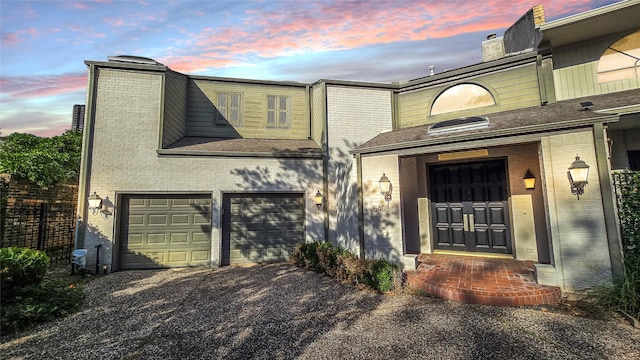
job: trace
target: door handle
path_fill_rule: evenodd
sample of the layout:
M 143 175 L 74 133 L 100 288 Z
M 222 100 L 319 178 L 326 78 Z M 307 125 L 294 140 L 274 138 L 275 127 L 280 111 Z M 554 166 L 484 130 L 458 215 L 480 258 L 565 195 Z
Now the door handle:
M 475 228 L 474 220 L 474 216 L 473 214 L 469 214 L 469 227 L 471 232 L 474 232 Z
M 465 232 L 469 231 L 468 224 L 468 214 L 463 214 L 463 229 Z

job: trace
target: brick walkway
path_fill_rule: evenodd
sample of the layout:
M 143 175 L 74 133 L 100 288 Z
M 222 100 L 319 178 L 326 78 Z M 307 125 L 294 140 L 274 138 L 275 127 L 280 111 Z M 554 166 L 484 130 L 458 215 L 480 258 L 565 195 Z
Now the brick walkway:
M 510 259 L 467 256 L 430 254 L 422 254 L 418 256 L 419 265 L 416 271 L 407 271 L 407 280 L 408 284 L 435 296 L 465 303 L 472 303 L 501 306 L 512 306 L 554 304 L 560 299 L 561 293 L 558 287 L 539 285 L 535 282 L 533 274 L 534 270 L 533 261 L 522 261 Z

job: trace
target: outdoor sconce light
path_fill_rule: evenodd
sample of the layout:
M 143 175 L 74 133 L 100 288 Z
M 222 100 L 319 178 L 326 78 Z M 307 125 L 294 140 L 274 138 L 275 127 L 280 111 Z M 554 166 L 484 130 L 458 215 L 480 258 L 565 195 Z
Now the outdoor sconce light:
M 94 215 L 99 211 L 102 209 L 102 200 L 100 196 L 94 191 L 87 199 L 89 205 L 89 209 L 91 210 Z
M 525 189 L 534 189 L 535 187 L 535 183 L 536 179 L 534 175 L 531 173 L 529 169 L 528 169 L 523 179 L 524 183 Z
M 99 212 L 105 220 L 111 213 L 103 202 L 101 197 L 94 191 L 87 199 L 89 206 L 89 210 L 91 210 L 93 215 L 95 215 Z
M 579 196 L 584 193 L 584 187 L 587 183 L 589 168 L 590 166 L 585 163 L 577 154 L 575 160 L 568 169 L 570 179 L 572 187 L 572 194 L 576 195 L 579 201 Z
M 319 189 L 314 197 L 315 204 L 320 212 L 322 210 L 323 202 L 323 196 Z
M 380 192 L 384 197 L 385 202 L 386 200 L 386 205 L 381 205 L 374 211 L 389 211 L 389 204 L 392 198 L 392 185 L 388 177 L 387 177 L 384 172 L 382 176 L 379 181 Z

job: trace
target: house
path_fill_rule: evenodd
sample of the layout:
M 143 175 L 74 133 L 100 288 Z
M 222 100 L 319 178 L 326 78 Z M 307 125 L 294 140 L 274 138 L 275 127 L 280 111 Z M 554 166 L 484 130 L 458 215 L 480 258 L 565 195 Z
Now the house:
M 89 79 L 83 149 L 77 246 L 89 249 L 89 265 L 99 250 L 102 261 L 116 269 L 204 265 L 211 266 L 286 259 L 288 252 L 300 241 L 329 241 L 368 258 L 385 258 L 413 270 L 418 253 L 471 253 L 535 261 L 537 282 L 573 291 L 609 280 L 621 271 L 621 249 L 610 170 L 637 166 L 640 143 L 640 66 L 637 61 L 640 44 L 640 2 L 626 1 L 547 23 L 541 6 L 535 6 L 500 37 L 491 35 L 482 44 L 483 62 L 413 80 L 387 84 L 323 79 L 311 84 L 180 74 L 149 58 L 116 56 L 104 61 L 87 61 Z M 588 172 L 587 184 L 569 176 L 569 167 Z

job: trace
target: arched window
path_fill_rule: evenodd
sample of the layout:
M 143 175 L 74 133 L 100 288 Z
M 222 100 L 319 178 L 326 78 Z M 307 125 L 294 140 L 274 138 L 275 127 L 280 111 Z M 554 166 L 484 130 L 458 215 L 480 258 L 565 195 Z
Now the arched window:
M 495 101 L 491 93 L 481 86 L 473 84 L 459 84 L 461 85 L 456 85 L 446 90 L 439 95 L 434 102 L 431 109 L 431 115 L 440 114 L 450 112 L 477 108 L 486 106 L 495 105 Z
M 632 79 L 640 77 L 640 31 L 637 31 L 617 41 L 607 48 L 600 58 L 597 69 L 598 83 L 620 80 Z

